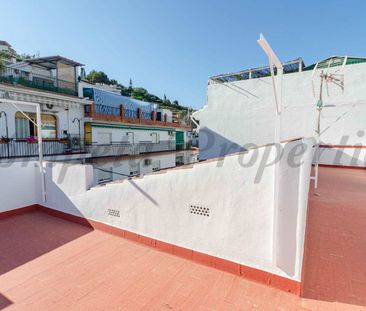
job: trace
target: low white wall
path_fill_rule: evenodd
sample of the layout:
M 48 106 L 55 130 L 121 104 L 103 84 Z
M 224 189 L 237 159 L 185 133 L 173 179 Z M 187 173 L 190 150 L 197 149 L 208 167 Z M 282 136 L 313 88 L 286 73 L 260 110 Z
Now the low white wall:
M 275 169 L 273 163 L 275 156 L 274 147 L 268 146 L 252 150 L 245 154 L 231 155 L 222 160 L 216 160 L 199 163 L 192 168 L 175 169 L 162 174 L 147 175 L 143 178 L 111 183 L 85 191 L 87 185 L 92 183 L 91 166 L 80 165 L 63 169 L 64 164 L 58 163 L 47 167 L 47 207 L 105 223 L 160 240 L 260 269 L 296 280 L 300 280 L 306 210 L 313 140 L 305 140 L 306 151 L 296 158 L 302 163 L 296 170 L 286 158 L 281 159 L 279 178 L 280 191 L 279 198 L 279 210 L 275 211 L 274 196 Z M 301 142 L 295 141 L 284 145 L 284 153 L 287 158 Z M 192 205 L 209 209 L 209 216 L 200 215 L 191 213 Z M 120 217 L 110 216 L 108 209 L 117 210 Z M 81 181 L 72 177 L 77 176 Z
M 274 162 L 276 155 L 275 148 L 270 146 L 253 149 L 246 153 L 236 154 L 220 159 L 198 163 L 191 167 L 178 168 L 161 173 L 146 175 L 142 178 L 116 182 L 92 188 L 93 180 L 93 169 L 91 165 L 56 163 L 45 163 L 47 201 L 45 205 L 51 208 L 104 223 L 163 241 L 191 249 L 300 281 L 303 252 L 308 190 L 314 139 L 304 139 L 282 144 L 282 156 L 279 166 L 279 172 L 276 176 Z M 41 200 L 40 175 L 35 162 L 14 162 L 8 167 L 1 166 L 0 173 L 2 187 L 0 187 L 1 205 L 0 211 L 5 211 L 37 203 L 44 204 Z M 209 215 L 207 216 L 190 212 L 198 207 Z M 275 196 L 275 184 L 277 180 L 279 192 Z M 118 211 L 119 217 L 112 216 Z
M 289 275 L 300 279 L 299 271 L 301 273 L 303 256 L 306 220 L 306 216 L 311 168 L 311 164 L 313 157 L 315 140 L 309 139 L 292 142 L 291 144 L 286 144 L 283 149 L 283 155 L 280 162 L 280 170 L 278 202 L 278 209 L 275 217 L 274 242 L 274 260 L 275 264 Z
M 39 168 L 36 161 L 25 161 L 21 162 L 9 161 L 2 161 L 0 164 L 0 212 L 8 211 L 14 209 L 23 207 L 38 203 L 41 197 L 40 179 Z
M 325 147 L 320 148 L 319 160 L 319 164 L 332 165 L 343 166 L 347 166 L 366 167 L 366 147 L 362 148 L 356 148 L 346 147 L 348 148 L 340 147 L 330 147 L 332 148 Z

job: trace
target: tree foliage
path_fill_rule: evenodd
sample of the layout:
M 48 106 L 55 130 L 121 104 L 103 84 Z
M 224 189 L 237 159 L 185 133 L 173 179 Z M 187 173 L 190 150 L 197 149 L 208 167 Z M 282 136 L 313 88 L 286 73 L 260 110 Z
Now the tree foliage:
M 117 81 L 116 79 L 111 79 L 102 71 L 98 71 L 92 70 L 86 77 L 87 80 L 93 83 L 101 83 L 115 85 L 120 89 L 121 95 L 148 102 L 157 103 L 161 107 L 169 108 L 175 110 L 187 110 L 188 108 L 180 105 L 177 99 L 171 102 L 169 98 L 164 93 L 163 99 L 155 95 L 148 92 L 145 88 L 139 87 L 134 87 L 133 83 L 131 78 L 127 87 Z
M 100 71 L 92 70 L 86 77 L 87 80 L 93 83 L 98 83 L 111 84 L 111 82 L 108 77 L 103 71 Z

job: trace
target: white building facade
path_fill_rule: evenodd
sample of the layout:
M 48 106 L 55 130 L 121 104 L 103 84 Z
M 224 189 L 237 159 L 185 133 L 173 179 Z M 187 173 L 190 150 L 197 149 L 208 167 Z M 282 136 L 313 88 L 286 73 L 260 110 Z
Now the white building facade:
M 364 58 L 340 57 L 333 57 L 304 68 L 302 60 L 292 63 L 289 71 L 282 76 L 282 88 L 281 141 L 303 137 L 317 136 L 318 122 L 320 129 L 320 140 L 321 150 L 320 163 L 327 164 L 355 166 L 366 166 L 364 148 L 366 141 L 366 89 L 365 76 L 366 64 Z M 220 156 L 247 149 L 254 145 L 261 146 L 274 141 L 275 106 L 272 83 L 268 68 L 264 67 L 241 72 L 213 77 L 209 80 L 207 100 L 207 105 L 194 115 L 200 122 L 200 158 L 205 159 Z M 318 104 L 320 96 L 320 89 L 322 89 L 322 106 L 319 120 Z M 323 73 L 323 83 L 320 77 Z

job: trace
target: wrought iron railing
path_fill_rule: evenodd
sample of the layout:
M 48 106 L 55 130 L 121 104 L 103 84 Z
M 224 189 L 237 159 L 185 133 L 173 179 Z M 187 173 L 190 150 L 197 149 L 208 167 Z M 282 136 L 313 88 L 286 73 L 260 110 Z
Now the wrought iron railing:
M 137 110 L 127 109 L 125 109 L 125 117 L 128 118 L 138 118 L 138 115 Z
M 115 107 L 104 105 L 98 104 L 96 105 L 95 106 L 95 113 L 100 114 L 116 116 L 119 116 L 120 114 L 120 109 L 119 107 Z
M 77 84 L 72 82 L 61 80 L 50 76 L 46 76 L 26 71 L 10 68 L 4 68 L 0 73 L 0 82 L 16 85 L 20 85 L 32 88 L 44 90 L 52 92 L 60 93 L 77 96 Z
M 96 145 L 90 145 L 86 146 L 86 151 L 92 155 L 92 157 L 100 157 L 115 156 L 130 155 L 135 154 L 134 145 L 132 144 L 100 144 Z
M 115 156 L 132 155 L 136 155 L 142 153 L 156 152 L 165 151 L 170 151 L 176 149 L 175 139 L 170 141 L 162 141 L 158 143 L 154 143 L 148 142 L 132 144 L 133 143 L 108 144 L 98 144 L 86 146 L 86 151 L 92 155 L 92 157 L 102 157 Z
M 167 141 L 161 141 L 158 143 L 149 143 L 151 142 L 145 143 L 140 143 L 138 144 L 139 148 L 139 153 L 147 153 L 152 152 L 167 151 L 176 150 L 176 141 L 174 140 L 171 140 Z
M 17 141 L 14 140 L 7 143 L 0 143 L 0 159 L 10 158 L 35 157 L 39 155 L 37 142 Z M 45 156 L 60 155 L 74 153 L 84 153 L 85 151 L 84 147 L 81 145 L 77 148 L 70 147 L 69 143 L 64 143 L 57 140 L 53 141 L 43 141 L 42 145 L 43 149 L 43 155 Z

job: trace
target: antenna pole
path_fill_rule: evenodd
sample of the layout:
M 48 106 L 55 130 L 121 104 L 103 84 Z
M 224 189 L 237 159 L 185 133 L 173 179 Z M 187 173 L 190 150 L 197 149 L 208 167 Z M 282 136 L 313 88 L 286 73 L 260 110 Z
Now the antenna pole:
M 321 79 L 319 95 L 319 99 L 317 104 L 318 116 L 317 123 L 317 127 L 316 134 L 317 132 L 315 151 L 315 158 L 314 171 L 315 175 L 311 178 L 314 180 L 314 188 L 317 189 L 318 187 L 319 166 L 320 150 L 320 134 L 321 130 L 320 127 L 320 123 L 321 113 L 323 105 L 323 98 L 322 100 L 323 92 L 323 80 L 325 76 L 323 70 L 320 75 Z

